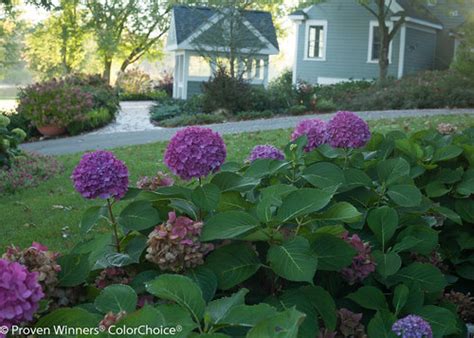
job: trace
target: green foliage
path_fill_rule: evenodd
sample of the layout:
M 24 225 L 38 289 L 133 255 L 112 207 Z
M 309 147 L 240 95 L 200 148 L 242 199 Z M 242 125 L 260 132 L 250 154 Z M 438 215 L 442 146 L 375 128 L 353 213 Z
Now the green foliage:
M 104 126 L 110 123 L 114 118 L 113 114 L 112 114 L 105 108 L 99 108 L 90 111 L 86 113 L 84 117 L 80 120 L 74 121 L 72 123 L 68 124 L 67 129 L 70 135 L 76 135 L 86 131 L 93 130 Z
M 17 121 L 28 126 L 27 121 L 36 126 L 53 125 L 65 126 L 72 135 L 104 126 L 113 120 L 119 108 L 119 98 L 117 92 L 98 76 L 76 74 L 59 80 L 55 79 L 31 85 L 20 91 Z
M 132 101 L 147 100 L 164 101 L 169 98 L 168 94 L 163 90 L 158 90 L 153 87 L 153 82 L 148 74 L 137 68 L 135 68 L 119 73 L 119 74 L 114 85 L 119 89 L 121 100 L 128 100 Z
M 355 82 L 349 82 L 325 86 L 316 86 L 313 91 L 317 97 L 333 101 L 339 109 L 359 111 L 401 109 L 420 109 L 453 107 L 458 108 L 467 108 L 473 106 L 473 91 L 472 78 L 462 73 L 450 71 L 429 71 L 407 76 L 399 80 L 389 79 L 382 83 L 375 83 L 359 81 Z
M 308 112 L 306 105 L 294 105 L 289 108 L 289 113 L 292 115 L 302 115 Z
M 157 124 L 160 126 L 165 127 L 176 127 L 192 125 L 203 125 L 217 123 L 221 123 L 225 121 L 225 117 L 221 115 L 207 114 L 194 114 L 192 115 L 184 115 L 178 116 L 171 118 L 166 119 Z
M 9 128 L 10 122 L 10 118 L 5 115 L 0 114 L 0 171 L 3 166 L 9 167 L 13 158 L 20 155 L 22 153 L 18 146 L 26 137 L 26 133 L 21 129 L 16 128 L 12 129 Z
M 240 111 L 252 110 L 252 87 L 243 78 L 231 76 L 226 68 L 222 67 L 218 67 L 212 78 L 207 82 L 203 83 L 203 111 L 210 113 L 220 110 L 230 114 Z
M 67 1 L 63 0 L 60 4 L 61 7 L 51 13 L 51 16 L 37 24 L 25 38 L 24 58 L 28 65 L 28 69 L 34 72 L 39 79 L 46 80 L 56 77 L 61 77 L 76 72 L 84 72 L 93 73 L 99 71 L 99 62 L 92 44 L 89 42 L 93 37 L 87 29 L 85 18 L 86 14 L 83 9 L 78 6 L 78 1 Z
M 127 314 L 122 320 L 128 323 L 174 323 L 179 318 L 187 335 L 246 337 L 316 337 L 324 332 L 341 333 L 341 323 L 336 313 L 343 308 L 361 314 L 369 338 L 394 336 L 391 328 L 396 319 L 415 313 L 429 322 L 436 337 L 462 334 L 461 323 L 455 309 L 440 297 L 445 289 L 466 289 L 472 284 L 473 224 L 472 189 L 474 145 L 474 129 L 451 135 L 444 135 L 432 130 L 425 130 L 409 135 L 397 131 L 384 135 L 374 132 L 370 143 L 363 149 L 333 149 L 326 145 L 307 153 L 303 151 L 306 141 L 304 137 L 288 144 L 285 149 L 286 160 L 261 160 L 250 163 L 229 163 L 219 172 L 198 182 L 159 188 L 153 192 L 132 189 L 122 201 L 118 222 L 124 234 L 119 237 L 124 251 L 114 252 L 108 235 L 101 233 L 74 248 L 71 254 L 61 257 L 60 284 L 64 287 L 92 288 L 86 303 L 73 313 L 88 322 L 99 312 L 126 310 Z M 168 274 L 146 260 L 146 238 L 173 211 L 204 224 L 198 241 L 216 245 L 199 267 L 185 270 L 184 274 Z M 112 285 L 98 293 L 92 285 L 100 270 L 111 266 L 119 266 L 140 276 L 128 286 Z M 83 226 L 86 231 L 98 226 L 103 217 L 103 205 L 87 210 Z M 375 268 L 355 282 L 346 278 L 347 273 L 368 262 Z M 65 318 L 57 311 L 42 315 L 40 321 L 52 326 Z M 136 309 L 137 298 L 143 296 L 156 296 L 153 306 Z M 446 194 L 428 197 L 429 185 L 435 183 L 446 188 Z M 364 243 L 372 249 L 365 257 L 360 250 L 368 250 Z M 431 260 L 434 254 L 440 257 L 440 262 Z

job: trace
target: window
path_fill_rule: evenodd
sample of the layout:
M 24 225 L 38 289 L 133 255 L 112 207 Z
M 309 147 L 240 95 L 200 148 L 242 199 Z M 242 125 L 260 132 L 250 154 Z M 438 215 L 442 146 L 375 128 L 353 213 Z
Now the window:
M 305 51 L 305 60 L 316 60 L 323 61 L 326 59 L 327 31 L 327 21 L 313 20 L 308 20 L 306 24 Z
M 368 63 L 377 63 L 379 59 L 379 55 L 381 47 L 381 40 L 378 22 L 374 21 L 370 22 L 369 34 Z M 392 47 L 392 40 L 389 46 L 389 53 L 388 58 L 391 63 Z M 387 22 L 386 24 L 390 32 L 393 28 L 393 22 Z
M 308 58 L 323 58 L 324 39 L 323 35 L 324 31 L 324 26 L 310 26 L 309 29 L 308 54 Z
M 189 63 L 189 76 L 203 77 L 207 77 L 211 76 L 211 70 L 210 65 L 207 59 L 201 56 L 190 56 Z

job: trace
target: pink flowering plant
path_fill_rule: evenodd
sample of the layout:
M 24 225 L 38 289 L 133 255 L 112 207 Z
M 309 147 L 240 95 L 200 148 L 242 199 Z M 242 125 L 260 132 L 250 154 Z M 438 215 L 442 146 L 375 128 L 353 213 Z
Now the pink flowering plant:
M 52 255 L 36 244 L 25 251 L 10 248 L 5 257 L 24 267 L 8 268 L 7 280 L 20 280 L 20 287 L 28 274 L 44 273 L 47 277 L 27 282 L 42 287 L 42 308 L 36 307 L 40 293 L 17 292 L 16 283 L 0 283 L 0 295 L 5 292 L 13 304 L 0 317 L 8 326 L 17 323 L 38 327 L 58 325 L 66 318 L 97 328 L 136 327 L 145 323 L 155 326 L 180 327 L 183 337 L 337 337 L 461 337 L 470 318 L 472 299 L 468 293 L 472 280 L 473 230 L 472 187 L 474 134 L 472 130 L 449 135 L 428 131 L 409 136 L 402 133 L 372 134 L 365 122 L 353 114 L 340 113 L 327 123 L 320 121 L 300 124 L 285 149 L 263 144 L 244 156 L 244 163 L 225 163 L 226 151 L 223 139 L 211 129 L 193 127 L 180 130 L 170 142 L 164 157 L 165 164 L 178 178 L 160 173 L 154 178 L 141 178 L 137 188 L 128 187 L 129 173 L 126 165 L 109 152 L 99 151 L 84 155 L 72 175 L 73 185 L 82 196 L 98 203 L 86 210 L 80 225 L 86 239 L 64 255 Z M 45 262 L 43 269 L 25 258 L 27 252 L 33 262 Z

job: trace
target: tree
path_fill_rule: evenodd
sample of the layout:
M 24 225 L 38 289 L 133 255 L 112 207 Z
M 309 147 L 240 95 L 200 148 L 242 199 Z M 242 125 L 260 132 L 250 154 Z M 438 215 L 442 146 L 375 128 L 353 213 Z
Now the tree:
M 79 0 L 62 0 L 59 5 L 52 10 L 51 16 L 47 18 L 44 22 L 39 23 L 26 37 L 26 44 L 24 53 L 24 57 L 28 63 L 29 68 L 35 72 L 41 78 L 59 77 L 76 72 L 89 71 L 98 70 L 94 65 L 94 53 L 95 49 L 89 43 L 92 39 L 91 35 L 87 30 L 84 19 L 85 12 L 79 8 Z
M 11 13 L 8 17 L 5 15 L 0 15 L 0 79 L 4 78 L 6 73 L 11 69 L 19 65 L 21 61 L 21 44 L 20 33 L 26 25 Z
M 460 42 L 452 67 L 460 73 L 470 78 L 474 81 L 474 13 L 470 13 L 470 15 L 457 33 L 457 38 Z
M 85 0 L 85 4 L 89 12 L 89 23 L 92 30 L 94 31 L 97 42 L 98 53 L 102 59 L 103 65 L 103 77 L 110 82 L 112 65 L 113 60 L 121 54 L 125 56 L 121 63 L 120 71 L 123 71 L 131 64 L 137 61 L 153 49 L 168 29 L 169 25 L 169 13 L 171 8 L 169 2 L 150 0 L 141 1 L 135 0 Z

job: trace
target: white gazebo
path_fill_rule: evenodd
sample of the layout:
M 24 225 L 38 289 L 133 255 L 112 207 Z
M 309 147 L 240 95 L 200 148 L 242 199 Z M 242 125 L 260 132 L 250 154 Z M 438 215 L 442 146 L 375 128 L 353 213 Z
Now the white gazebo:
M 167 43 L 166 50 L 174 53 L 175 60 L 173 92 L 173 98 L 186 99 L 201 92 L 202 83 L 209 80 L 215 70 L 217 64 L 225 64 L 229 57 L 229 47 L 225 46 L 223 35 L 226 35 L 226 12 L 204 7 L 175 6 L 172 11 L 170 28 Z M 239 20 L 238 48 L 239 58 L 237 70 L 248 82 L 254 85 L 267 85 L 269 74 L 269 56 L 278 54 L 279 50 L 275 30 L 270 13 L 261 11 L 241 11 L 238 16 Z

